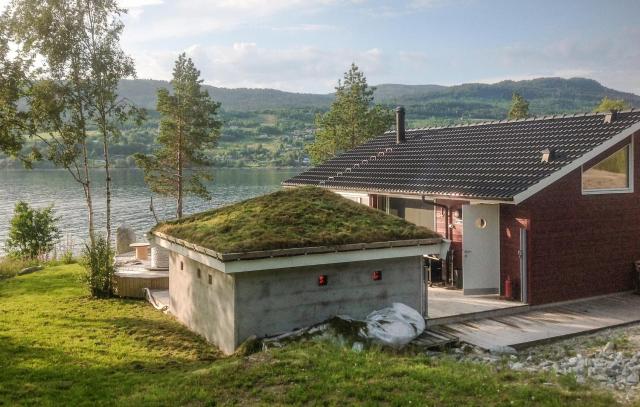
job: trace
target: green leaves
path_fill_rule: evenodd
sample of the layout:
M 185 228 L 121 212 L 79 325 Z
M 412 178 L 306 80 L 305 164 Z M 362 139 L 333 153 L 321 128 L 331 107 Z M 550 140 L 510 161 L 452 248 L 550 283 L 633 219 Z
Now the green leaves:
M 45 257 L 54 247 L 59 240 L 61 236 L 57 223 L 59 219 L 54 216 L 53 205 L 39 210 L 32 208 L 25 202 L 21 201 L 16 204 L 6 244 L 6 248 L 10 254 L 18 258 L 31 260 Z
M 381 134 L 389 128 L 393 122 L 393 113 L 379 105 L 372 106 L 375 88 L 368 86 L 365 76 L 356 65 L 352 63 L 350 70 L 344 74 L 343 81 L 339 81 L 336 91 L 336 97 L 328 113 L 316 115 L 316 140 L 306 148 L 311 158 L 314 163 L 320 163 L 329 159 L 340 153 L 354 148 L 371 138 Z
M 514 92 L 512 98 L 512 104 L 508 114 L 508 119 L 512 120 L 513 119 L 523 119 L 529 117 L 529 102 L 517 92 Z
M 624 110 L 630 107 L 628 103 L 622 99 L 609 99 L 608 97 L 604 97 L 601 101 L 599 105 L 594 109 L 594 112 L 611 112 Z
M 145 180 L 152 191 L 161 195 L 173 197 L 177 199 L 177 216 L 182 217 L 182 200 L 184 195 L 193 195 L 210 200 L 210 195 L 204 183 L 213 177 L 206 167 L 212 160 L 206 152 L 216 147 L 220 136 L 221 122 L 217 117 L 220 104 L 212 100 L 207 91 L 201 88 L 200 74 L 191 59 L 182 53 L 176 61 L 171 82 L 173 93 L 166 89 L 159 89 L 157 93 L 157 109 L 161 116 L 159 133 L 157 139 L 158 148 L 150 155 L 136 155 L 136 164 L 145 171 Z

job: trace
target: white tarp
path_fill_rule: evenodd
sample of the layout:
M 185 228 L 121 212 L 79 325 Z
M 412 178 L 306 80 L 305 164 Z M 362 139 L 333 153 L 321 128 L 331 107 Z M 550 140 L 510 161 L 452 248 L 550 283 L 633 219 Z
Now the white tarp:
M 401 303 L 393 303 L 391 307 L 385 308 L 371 312 L 365 319 L 366 327 L 366 331 L 363 329 L 360 334 L 370 340 L 395 348 L 400 348 L 406 345 L 421 334 L 425 328 L 425 321 L 421 314 L 413 308 Z

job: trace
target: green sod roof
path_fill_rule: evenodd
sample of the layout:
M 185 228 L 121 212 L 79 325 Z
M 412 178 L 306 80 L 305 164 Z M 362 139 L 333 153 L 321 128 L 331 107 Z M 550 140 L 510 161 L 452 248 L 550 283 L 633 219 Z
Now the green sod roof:
M 181 219 L 158 224 L 152 231 L 161 233 L 221 253 L 233 253 L 268 250 L 321 246 L 333 246 L 346 244 L 436 238 L 441 236 L 426 228 L 417 226 L 402 219 L 351 201 L 325 189 L 314 187 L 301 187 L 283 190 L 216 209 L 185 217 Z

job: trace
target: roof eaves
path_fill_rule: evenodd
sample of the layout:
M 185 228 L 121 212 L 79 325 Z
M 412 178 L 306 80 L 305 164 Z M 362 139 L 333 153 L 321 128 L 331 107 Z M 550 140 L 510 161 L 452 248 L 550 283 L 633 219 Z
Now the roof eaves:
M 577 159 L 555 171 L 520 193 L 516 194 L 513 198 L 515 204 L 519 204 L 558 180 L 616 145 L 625 139 L 640 131 L 640 121 L 637 122 L 583 155 Z

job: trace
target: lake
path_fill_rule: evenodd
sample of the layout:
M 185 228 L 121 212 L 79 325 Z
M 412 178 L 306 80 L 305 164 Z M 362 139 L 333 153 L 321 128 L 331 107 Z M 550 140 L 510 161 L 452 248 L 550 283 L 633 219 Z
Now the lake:
M 0 170 L 0 254 L 3 250 L 15 204 L 21 199 L 36 207 L 42 207 L 53 204 L 62 231 L 64 244 L 69 239 L 78 250 L 87 237 L 87 215 L 82 187 L 64 170 Z M 209 185 L 213 198 L 210 202 L 192 197 L 187 198 L 185 204 L 185 213 L 192 213 L 221 206 L 274 191 L 280 188 L 281 181 L 297 174 L 302 169 L 214 169 L 214 181 Z M 112 194 L 112 223 L 113 229 L 124 223 L 136 230 L 138 239 L 156 223 L 149 209 L 151 193 L 145 185 L 142 172 L 136 169 L 113 169 L 112 174 L 113 183 Z M 92 173 L 94 208 L 97 230 L 103 233 L 105 219 L 104 174 L 102 170 L 94 169 Z M 170 219 L 175 217 L 175 201 L 170 199 L 154 197 L 154 206 L 159 219 Z

